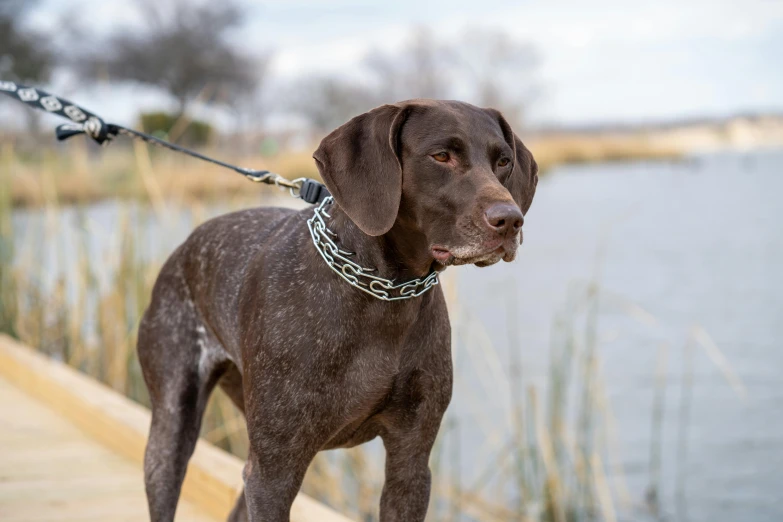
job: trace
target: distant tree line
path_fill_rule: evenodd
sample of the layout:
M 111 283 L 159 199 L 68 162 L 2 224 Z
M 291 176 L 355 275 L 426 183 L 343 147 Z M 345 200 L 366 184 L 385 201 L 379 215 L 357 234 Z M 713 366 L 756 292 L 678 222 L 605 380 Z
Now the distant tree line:
M 24 22 L 27 15 L 39 2 L 35 0 L 0 0 L 0 77 L 15 81 L 45 82 L 49 80 L 50 75 L 56 63 L 56 56 L 52 49 L 50 41 L 46 36 L 25 26 Z
M 30 29 L 25 18 L 35 6 L 37 0 L 0 0 L 0 77 L 36 83 L 46 83 L 56 68 L 68 69 L 85 78 L 142 84 L 163 90 L 176 102 L 175 111 L 168 118 L 158 114 L 145 119 L 145 126 L 155 122 L 175 122 L 186 118 L 193 103 L 217 105 L 232 110 L 236 116 L 263 122 L 270 53 L 251 52 L 234 44 L 230 37 L 247 17 L 246 6 L 236 0 L 189 2 L 183 1 L 135 0 L 134 6 L 145 21 L 144 27 L 118 29 L 105 36 L 90 35 L 89 45 L 73 45 L 67 57 L 54 52 L 51 39 Z M 476 29 L 466 30 L 456 45 L 441 41 L 429 30 L 420 27 L 412 29 L 405 45 L 396 52 L 369 51 L 353 77 L 334 74 L 303 76 L 287 87 L 284 95 L 279 95 L 273 110 L 299 115 L 318 133 L 327 132 L 353 116 L 379 104 L 414 98 L 456 98 L 499 109 L 518 125 L 524 122 L 526 109 L 536 94 L 538 57 L 534 47 L 516 41 L 504 32 Z M 69 26 L 73 34 L 69 42 L 85 41 L 78 27 Z

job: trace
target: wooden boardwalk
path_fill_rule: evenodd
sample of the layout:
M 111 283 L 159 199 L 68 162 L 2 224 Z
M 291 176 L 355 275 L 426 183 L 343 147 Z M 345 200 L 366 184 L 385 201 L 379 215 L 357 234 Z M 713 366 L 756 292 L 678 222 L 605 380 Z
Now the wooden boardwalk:
M 52 360 L 0 333 L 0 522 L 125 521 L 148 521 L 142 474 L 143 453 L 150 422 L 149 411 L 110 389 L 64 365 Z M 241 491 L 243 462 L 204 441 L 199 441 L 189 464 L 177 513 L 177 521 L 196 521 L 225 520 Z M 347 518 L 300 492 L 292 506 L 290 522 L 351 522 Z
M 118 521 L 141 521 L 148 520 L 142 473 L 138 465 L 126 457 L 116 454 L 86 435 L 65 419 L 40 402 L 28 396 L 0 377 L 0 518 L 3 522 Z M 207 522 L 215 520 L 184 499 L 178 506 L 177 521 Z

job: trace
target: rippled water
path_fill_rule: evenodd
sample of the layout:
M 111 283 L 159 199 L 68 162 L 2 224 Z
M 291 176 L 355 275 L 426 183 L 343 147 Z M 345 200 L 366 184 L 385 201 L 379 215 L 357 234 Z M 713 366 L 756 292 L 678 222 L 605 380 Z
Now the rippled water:
M 689 521 L 783 521 L 783 217 L 783 152 L 712 155 L 674 164 L 654 163 L 561 167 L 542 179 L 525 225 L 525 241 L 517 261 L 484 269 L 468 268 L 451 269 L 459 297 L 459 310 L 451 310 L 456 332 L 455 356 L 457 379 L 449 420 L 459 434 L 463 481 L 468 485 L 479 469 L 494 457 L 493 449 L 509 425 L 509 345 L 520 358 L 522 381 L 546 388 L 553 317 L 569 302 L 569 289 L 598 275 L 603 291 L 649 311 L 657 323 L 651 327 L 630 319 L 621 309 L 601 308 L 598 332 L 602 378 L 614 414 L 622 473 L 614 472 L 610 478 L 625 477 L 635 506 L 620 510 L 624 519 L 638 518 L 649 481 L 650 440 L 656 359 L 661 343 L 669 344 L 663 424 L 661 505 L 667 519 L 675 513 L 675 476 L 679 464 L 686 473 L 685 494 Z M 747 392 L 744 396 L 733 388 L 705 350 L 694 348 L 693 394 L 690 407 L 685 460 L 677 456 L 683 347 L 694 324 L 710 334 Z M 118 253 L 117 223 L 123 213 L 121 204 L 104 202 L 86 210 L 91 250 L 96 260 Z M 149 257 L 163 257 L 188 235 L 191 213 L 173 210 L 166 228 L 151 223 L 143 241 Z M 14 227 L 28 238 L 44 237 L 45 216 L 32 212 L 17 212 Z M 65 210 L 57 240 L 67 246 L 77 240 L 78 212 Z M 52 260 L 53 273 L 76 262 L 68 257 Z M 215 207 L 206 212 L 211 215 L 227 210 Z M 492 349 L 478 342 L 484 334 Z M 56 245 L 45 244 L 44 253 Z

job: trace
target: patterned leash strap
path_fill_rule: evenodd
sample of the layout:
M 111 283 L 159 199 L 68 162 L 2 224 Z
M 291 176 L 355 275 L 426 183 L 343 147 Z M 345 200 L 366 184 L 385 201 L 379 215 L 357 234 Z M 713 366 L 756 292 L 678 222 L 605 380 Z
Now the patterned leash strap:
M 257 170 L 240 167 L 212 158 L 145 133 L 114 124 L 105 122 L 102 118 L 71 102 L 40 89 L 9 81 L 0 81 L 0 92 L 5 94 L 33 108 L 68 119 L 69 123 L 59 125 L 56 129 L 57 141 L 63 141 L 78 134 L 85 134 L 104 147 L 118 135 L 122 135 L 197 158 L 237 172 L 252 181 L 288 188 L 292 196 L 300 198 L 311 204 L 319 204 L 330 195 L 325 186 L 318 181 L 306 178 L 290 180 L 267 170 Z

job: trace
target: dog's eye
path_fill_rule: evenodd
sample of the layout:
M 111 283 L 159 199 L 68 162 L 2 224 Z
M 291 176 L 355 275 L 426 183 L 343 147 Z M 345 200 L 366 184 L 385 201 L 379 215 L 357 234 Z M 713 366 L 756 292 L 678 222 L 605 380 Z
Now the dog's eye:
M 510 159 L 508 158 L 501 158 L 498 162 L 498 166 L 500 167 L 504 167 L 508 165 L 510 163 Z
M 434 159 L 439 162 L 445 162 L 449 161 L 449 154 L 445 152 L 439 152 L 437 153 L 432 155 L 433 159 Z

